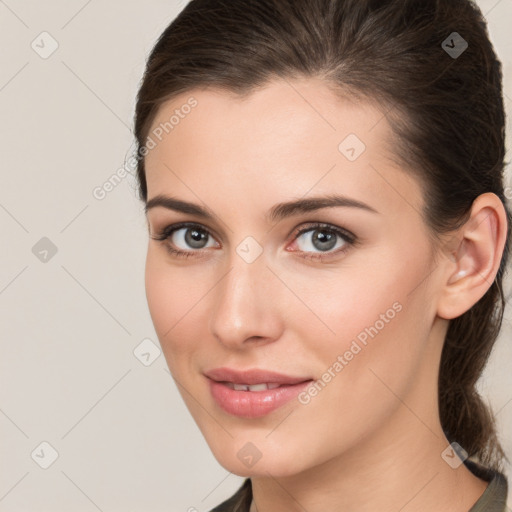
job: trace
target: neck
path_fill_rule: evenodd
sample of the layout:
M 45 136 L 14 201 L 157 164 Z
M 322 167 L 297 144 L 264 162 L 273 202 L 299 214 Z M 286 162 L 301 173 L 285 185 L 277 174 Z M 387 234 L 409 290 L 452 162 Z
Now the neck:
M 286 477 L 251 477 L 253 493 L 251 512 L 276 512 L 284 510 L 302 512 L 332 512 L 342 510 L 346 512 L 372 512 L 376 510 L 423 512 L 434 510 L 449 510 L 455 512 L 467 512 L 481 496 L 488 483 L 476 477 L 462 464 L 454 470 L 440 455 L 449 444 L 440 428 L 431 431 L 417 420 L 419 427 L 401 436 L 396 436 L 392 444 L 379 444 L 380 436 L 365 441 L 365 446 L 354 447 L 350 452 L 300 474 Z

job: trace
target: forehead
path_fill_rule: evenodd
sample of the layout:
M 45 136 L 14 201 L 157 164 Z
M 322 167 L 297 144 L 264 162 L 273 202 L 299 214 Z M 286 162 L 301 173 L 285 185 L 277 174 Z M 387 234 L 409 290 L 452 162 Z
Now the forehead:
M 384 113 L 376 104 L 336 94 L 321 80 L 305 79 L 291 81 L 277 80 L 243 97 L 215 88 L 193 89 L 162 104 L 148 133 L 156 145 L 145 157 L 149 198 L 171 192 L 194 199 L 194 195 L 207 199 L 215 189 L 247 203 L 257 195 L 278 201 L 311 193 L 339 192 L 366 200 L 371 197 L 376 208 L 397 212 L 411 207 L 411 202 L 415 202 L 417 211 L 422 200 L 419 184 L 394 161 L 392 132 Z

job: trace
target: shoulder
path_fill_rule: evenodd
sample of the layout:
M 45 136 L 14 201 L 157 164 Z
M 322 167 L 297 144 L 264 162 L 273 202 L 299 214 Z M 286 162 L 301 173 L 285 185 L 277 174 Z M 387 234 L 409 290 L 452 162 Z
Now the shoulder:
M 464 463 L 473 474 L 489 483 L 484 492 L 468 512 L 504 512 L 506 509 L 506 503 L 508 491 L 508 482 L 506 476 L 500 472 L 487 468 L 476 462 L 466 459 Z

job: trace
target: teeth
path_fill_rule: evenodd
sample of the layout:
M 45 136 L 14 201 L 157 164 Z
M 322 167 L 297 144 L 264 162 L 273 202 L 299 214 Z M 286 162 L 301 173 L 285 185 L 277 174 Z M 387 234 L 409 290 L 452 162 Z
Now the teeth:
M 264 383 L 252 385 L 241 384 L 237 384 L 229 382 L 223 383 L 231 389 L 241 391 L 261 391 L 269 389 L 275 389 L 281 385 L 277 383 Z

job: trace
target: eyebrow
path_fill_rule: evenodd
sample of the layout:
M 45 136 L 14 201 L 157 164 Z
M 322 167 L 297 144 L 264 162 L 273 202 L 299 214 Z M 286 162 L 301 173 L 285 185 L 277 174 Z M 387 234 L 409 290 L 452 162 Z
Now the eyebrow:
M 357 208 L 374 213 L 380 213 L 372 207 L 360 201 L 341 195 L 328 195 L 295 200 L 276 204 L 271 208 L 265 218 L 272 222 L 278 221 L 291 216 L 309 212 L 325 208 L 342 207 L 348 207 Z M 154 197 L 147 202 L 145 206 L 145 214 L 151 209 L 158 206 L 171 210 L 204 218 L 212 221 L 216 216 L 213 211 L 206 207 L 160 194 Z

